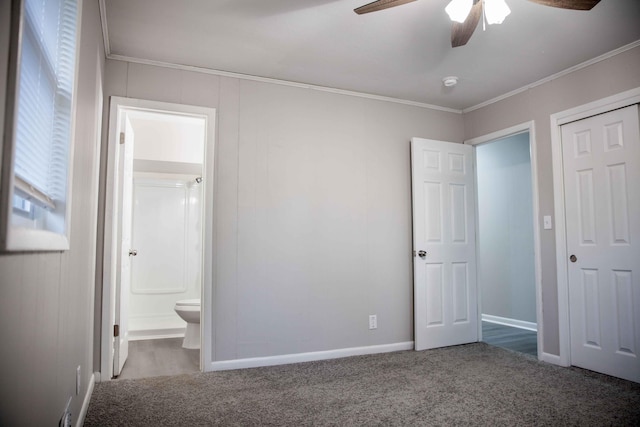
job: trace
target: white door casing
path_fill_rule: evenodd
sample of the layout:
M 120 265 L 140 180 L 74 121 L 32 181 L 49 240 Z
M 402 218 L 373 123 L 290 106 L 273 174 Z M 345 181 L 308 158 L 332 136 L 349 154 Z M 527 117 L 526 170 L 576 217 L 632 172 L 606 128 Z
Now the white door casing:
M 120 144 L 119 162 L 117 166 L 121 169 L 118 171 L 120 192 L 119 205 L 119 244 L 118 266 L 116 280 L 115 324 L 119 326 L 119 335 L 115 340 L 113 375 L 118 376 L 121 372 L 128 355 L 128 311 L 131 276 L 131 267 L 132 255 L 136 252 L 131 252 L 132 231 L 133 171 L 134 143 L 134 132 L 129 118 L 124 114 L 122 128 L 124 135 L 124 144 Z
M 116 280 L 120 270 L 119 259 L 121 255 L 119 213 L 120 146 L 119 142 L 120 134 L 123 128 L 122 117 L 142 111 L 156 112 L 201 118 L 205 120 L 205 160 L 203 164 L 202 202 L 204 235 L 202 255 L 201 333 L 202 343 L 200 354 L 200 368 L 205 371 L 214 370 L 213 319 L 212 313 L 215 263 L 216 259 L 213 252 L 215 223 L 214 207 L 215 185 L 215 159 L 216 111 L 212 108 L 112 96 L 110 100 L 109 126 L 105 175 L 104 228 L 104 236 L 102 256 L 102 297 L 100 369 L 97 381 L 109 381 L 114 375 L 114 362 L 116 350 L 113 335 L 116 307 L 118 303 Z M 128 328 L 125 324 L 125 333 Z
M 540 217 L 539 200 L 536 134 L 534 121 L 529 121 L 464 141 L 464 145 L 476 146 L 516 135 L 525 132 L 529 133 L 531 179 L 532 189 L 534 258 L 535 266 L 535 292 L 537 339 L 538 359 L 557 364 L 557 356 L 549 355 L 543 351 L 544 331 L 542 308 L 542 287 L 541 280 L 542 274 L 541 257 L 540 224 L 538 220 Z M 483 285 L 482 278 L 478 276 L 478 312 L 481 320 L 482 302 L 481 290 Z M 478 321 L 478 340 L 482 342 L 482 322 Z M 481 262 L 482 254 L 477 250 L 477 261 Z M 480 230 L 478 228 L 476 244 L 481 239 Z M 479 206 L 476 210 L 476 214 L 479 215 Z M 478 191 L 478 183 L 476 182 L 476 191 Z
M 640 133 L 637 104 L 563 125 L 561 130 L 566 219 L 566 232 L 568 269 L 569 312 L 571 364 L 633 381 L 640 382 L 640 362 L 638 355 L 640 339 L 640 192 L 635 186 L 640 180 Z
M 478 335 L 475 229 L 475 177 L 473 169 L 473 148 L 467 145 L 416 138 L 411 140 L 413 209 L 414 269 L 414 311 L 415 349 L 420 350 L 476 342 Z

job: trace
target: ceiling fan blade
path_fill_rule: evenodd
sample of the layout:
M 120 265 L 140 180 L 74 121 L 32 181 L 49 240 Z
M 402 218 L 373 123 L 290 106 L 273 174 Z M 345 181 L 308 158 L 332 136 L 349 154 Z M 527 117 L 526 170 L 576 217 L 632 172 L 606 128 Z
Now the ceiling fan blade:
M 451 44 L 453 48 L 465 45 L 469 41 L 477 26 L 482 14 L 482 1 L 477 1 L 473 6 L 466 19 L 463 23 L 452 22 Z
M 529 0 L 538 4 L 565 9 L 578 10 L 591 10 L 601 0 Z
M 378 0 L 373 2 L 354 9 L 357 14 L 363 14 L 377 11 L 382 10 L 393 7 L 398 6 L 411 2 L 416 0 Z

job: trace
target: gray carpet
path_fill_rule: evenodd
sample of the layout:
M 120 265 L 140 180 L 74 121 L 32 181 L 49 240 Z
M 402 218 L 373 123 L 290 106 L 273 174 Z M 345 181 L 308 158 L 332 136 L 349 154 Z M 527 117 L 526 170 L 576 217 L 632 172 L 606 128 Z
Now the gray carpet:
M 212 425 L 235 426 L 279 425 L 292 426 L 319 425 L 347 426 L 358 425 L 409 425 L 450 426 L 461 425 L 513 426 L 528 425 L 622 426 L 640 424 L 640 385 L 575 368 L 562 368 L 539 362 L 528 356 L 480 343 L 420 352 L 408 351 L 263 368 L 106 382 L 96 385 L 85 422 L 85 426 L 191 426 Z

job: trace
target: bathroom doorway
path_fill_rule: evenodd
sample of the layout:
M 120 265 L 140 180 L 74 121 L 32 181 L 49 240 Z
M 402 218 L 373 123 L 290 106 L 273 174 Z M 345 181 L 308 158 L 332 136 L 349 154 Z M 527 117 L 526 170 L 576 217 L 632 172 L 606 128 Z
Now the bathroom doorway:
M 105 212 L 101 372 L 102 379 L 171 375 L 202 370 L 211 354 L 210 302 L 212 269 L 211 264 L 212 255 L 213 143 L 215 110 L 206 108 L 113 97 L 111 103 Z
M 540 358 L 541 353 L 539 284 L 538 279 L 538 249 L 537 211 L 535 177 L 535 159 L 530 129 L 533 125 L 525 124 L 516 129 L 512 129 L 469 142 L 475 146 L 475 155 L 477 198 L 477 242 L 478 284 L 481 318 L 479 329 L 481 340 L 489 344 Z

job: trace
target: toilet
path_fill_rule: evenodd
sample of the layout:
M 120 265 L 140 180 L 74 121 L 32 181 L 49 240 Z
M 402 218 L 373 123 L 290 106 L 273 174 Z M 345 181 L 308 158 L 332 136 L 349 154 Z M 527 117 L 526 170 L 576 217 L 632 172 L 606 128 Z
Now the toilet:
M 186 330 L 182 347 L 186 349 L 200 349 L 200 299 L 188 299 L 177 301 L 174 310 L 187 324 Z

